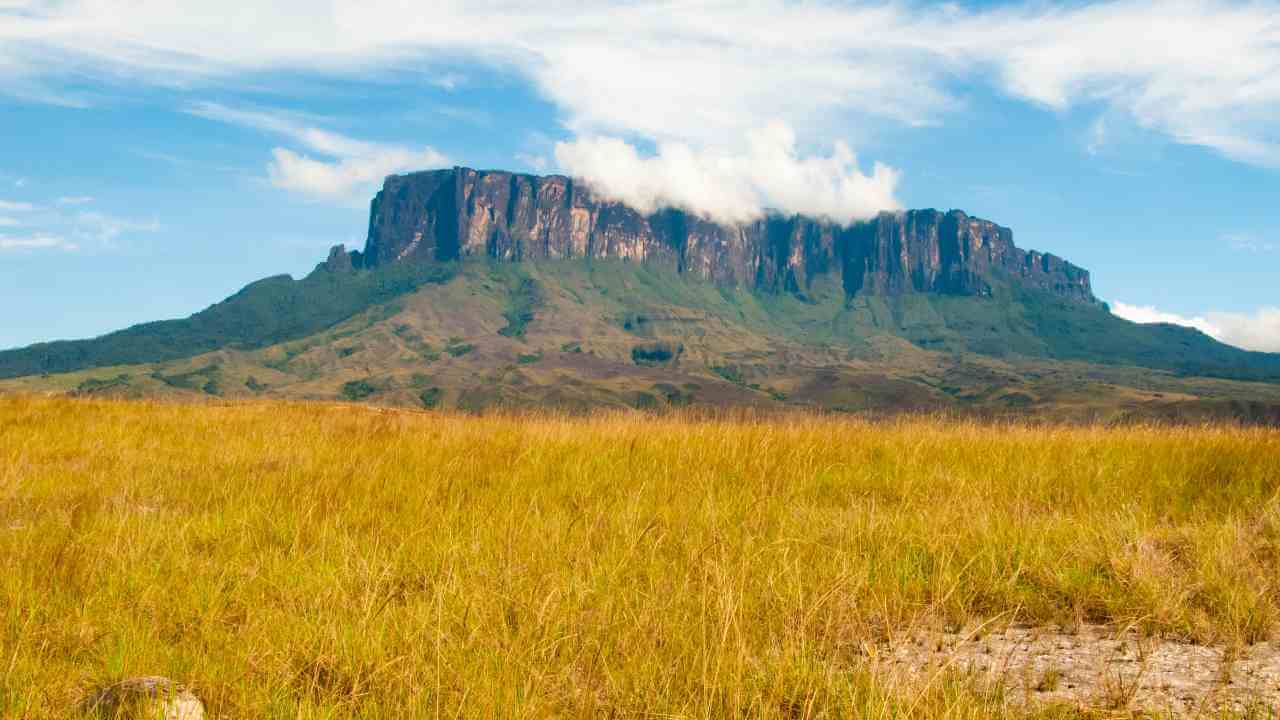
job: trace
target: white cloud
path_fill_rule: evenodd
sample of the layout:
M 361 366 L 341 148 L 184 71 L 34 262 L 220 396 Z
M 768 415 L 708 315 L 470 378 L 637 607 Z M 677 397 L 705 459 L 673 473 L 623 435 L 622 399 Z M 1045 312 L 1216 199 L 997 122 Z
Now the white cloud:
M 701 158 L 749 155 L 748 132 L 775 121 L 795 130 L 802 150 L 852 139 L 883 123 L 922 125 L 946 122 L 968 102 L 967 89 L 988 84 L 1015 98 L 1057 110 L 1090 103 L 1184 143 L 1202 145 L 1248 163 L 1280 167 L 1280 3 L 1275 0 L 1126 0 L 1092 3 L 969 6 L 895 1 L 860 4 L 755 0 L 736 2 L 611 0 L 565 8 L 535 0 L 407 2 L 403 0 L 284 0 L 267 4 L 250 0 L 71 0 L 55 3 L 26 0 L 0 24 L 0 85 L 27 90 L 39 83 L 56 96 L 61 79 L 87 76 L 186 88 L 280 70 L 365 77 L 377 70 L 414 70 L 445 88 L 458 80 L 431 71 L 445 60 L 481 63 L 525 76 L 562 111 L 564 124 L 585 143 L 604 136 L 663 145 L 682 143 Z M 364 174 L 403 155 L 318 149 L 336 136 L 241 114 L 240 121 L 290 136 L 329 161 L 298 155 L 274 163 L 276 181 L 326 197 L 359 184 Z
M 1201 316 L 1189 317 L 1161 311 L 1152 306 L 1137 306 L 1115 301 L 1111 306 L 1113 314 L 1136 323 L 1166 323 L 1195 328 L 1222 342 L 1245 349 L 1269 352 L 1280 352 L 1280 307 L 1270 307 L 1262 308 L 1253 313 L 1208 312 Z
M 0 218 L 0 228 L 24 228 L 21 235 L 0 233 L 0 250 L 26 250 L 49 249 L 76 250 L 108 250 L 114 248 L 121 237 L 135 233 L 157 232 L 162 228 L 158 220 L 140 220 L 120 217 L 106 213 L 85 210 L 82 206 L 95 201 L 91 196 L 60 196 L 43 205 L 26 202 L 0 200 Z
M 1143 126 L 1166 133 L 1178 142 L 1208 146 L 1241 161 L 1272 166 L 1280 165 L 1280 135 L 1275 128 L 1280 116 L 1280 76 L 1274 71 L 1280 61 L 1280 5 L 1270 0 L 1237 2 L 1226 0 L 1124 0 L 1071 6 L 1015 6 L 971 16 L 990 23 L 977 44 L 958 50 L 997 68 L 1008 93 L 1058 109 L 1093 100 L 1127 113 Z
M 66 251 L 74 251 L 80 249 L 77 244 L 60 237 L 41 234 L 26 236 L 12 236 L 0 234 L 0 251 L 24 251 L 44 249 L 56 249 Z
M 113 248 L 118 238 L 126 233 L 149 232 L 157 232 L 163 228 L 157 220 L 141 221 L 128 219 L 98 212 L 80 212 L 75 215 L 72 225 L 72 231 L 78 239 L 94 242 L 105 248 Z
M 1220 339 L 1224 342 L 1244 348 L 1268 352 L 1280 352 L 1280 307 L 1270 307 L 1260 309 L 1252 314 L 1212 312 L 1208 314 L 1208 318 L 1220 331 Z
M 760 216 L 767 208 L 782 208 L 789 211 L 830 217 L 843 222 L 871 216 L 881 210 L 898 208 L 894 195 L 899 173 L 878 163 L 870 175 L 862 173 L 850 148 L 839 142 L 830 156 L 799 157 L 793 131 L 777 123 L 748 133 L 745 153 L 731 154 L 697 150 L 685 143 L 670 142 L 660 145 L 656 154 L 645 158 L 631 145 L 617 138 L 593 137 L 557 144 L 555 152 L 558 163 L 572 173 L 587 178 L 599 191 L 646 213 L 667 205 L 688 208 L 725 223 L 745 222 Z
M 364 154 L 374 150 L 375 145 L 311 126 L 296 116 L 283 112 L 239 109 L 212 102 L 200 102 L 189 105 L 185 110 L 188 114 L 209 119 L 259 130 L 288 137 L 310 149 L 331 156 Z
M 958 5 L 795 3 L 761 0 L 736 3 L 604 1 L 566 11 L 531 0 L 492 3 L 450 1 L 407 6 L 402 0 L 337 0 L 322 4 L 293 0 L 265 4 L 248 0 L 169 2 L 158 0 L 73 0 L 54 5 L 30 0 L 0 28 L 9 76 L 88 72 L 146 78 L 155 83 L 190 83 L 250 71 L 286 68 L 360 74 L 374 67 L 420 66 L 443 56 L 465 55 L 530 74 L 544 91 L 569 111 L 571 125 L 592 132 L 629 131 L 660 138 L 749 127 L 781 109 L 789 125 L 806 129 L 834 111 L 853 111 L 917 123 L 935 121 L 954 101 L 951 79 L 990 76 L 1012 94 L 1058 108 L 1085 99 L 1102 99 L 1190 141 L 1216 136 L 1246 146 L 1275 114 L 1280 82 L 1273 73 L 1280 50 L 1276 3 L 1267 1 L 1140 0 L 1059 6 L 1039 4 L 968 10 Z M 427 80 L 449 88 L 461 79 L 446 72 Z M 39 62 L 51 54 L 72 61 L 61 66 Z
M 91 211 L 83 207 L 95 200 L 90 196 L 60 196 L 41 206 L 28 202 L 0 201 L 0 210 L 9 214 L 0 215 L 0 228 L 24 227 L 22 235 L 0 235 L 3 240 L 0 250 L 27 250 L 57 248 L 68 250 L 109 250 L 115 248 L 119 239 L 129 234 L 157 232 L 162 229 L 158 219 L 142 220 L 122 217 L 102 212 Z
M 274 148 L 267 169 L 268 178 L 274 186 L 316 198 L 362 204 L 388 174 L 445 165 L 449 159 L 431 147 L 416 148 L 363 141 L 311 126 L 285 113 L 238 109 L 212 103 L 199 103 L 186 108 L 189 114 L 251 128 L 286 137 L 295 143 L 329 159 L 319 160 L 284 147 Z
M 1162 311 L 1150 305 L 1143 306 L 1133 305 L 1121 302 L 1111 302 L 1110 306 L 1113 314 L 1124 319 L 1137 323 L 1144 324 L 1163 323 L 1195 328 L 1212 337 L 1220 340 L 1221 330 L 1206 318 L 1201 316 L 1189 317 Z
M 275 186 L 320 198 L 347 199 L 357 203 L 365 203 L 374 188 L 389 174 L 438 166 L 447 162 L 444 156 L 430 149 L 416 151 L 400 148 L 391 148 L 366 155 L 344 158 L 328 162 L 311 158 L 283 148 L 276 148 L 272 150 L 273 160 L 268 167 L 269 178 Z

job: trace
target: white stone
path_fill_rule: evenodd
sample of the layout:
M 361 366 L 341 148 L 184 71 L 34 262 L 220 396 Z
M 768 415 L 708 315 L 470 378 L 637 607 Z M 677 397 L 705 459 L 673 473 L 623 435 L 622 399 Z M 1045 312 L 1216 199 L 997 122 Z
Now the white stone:
M 203 720 L 205 713 L 204 705 L 193 693 L 167 678 L 156 676 L 145 676 L 124 680 L 96 691 L 85 703 L 86 710 L 98 717 L 145 720 Z

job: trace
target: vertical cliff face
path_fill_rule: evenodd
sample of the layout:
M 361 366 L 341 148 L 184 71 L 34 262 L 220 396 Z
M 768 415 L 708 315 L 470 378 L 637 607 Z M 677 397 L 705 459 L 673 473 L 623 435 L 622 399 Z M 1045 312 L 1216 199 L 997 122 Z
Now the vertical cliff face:
M 879 215 L 874 219 L 847 226 L 804 216 L 769 216 L 742 226 L 720 225 L 679 209 L 667 209 L 648 215 L 600 197 L 570 178 L 456 168 L 389 177 L 373 201 L 366 249 L 355 261 L 370 266 L 401 262 L 449 261 L 473 255 L 513 261 L 545 259 L 609 258 L 659 264 L 704 280 L 777 292 L 802 292 L 816 277 L 837 272 L 848 294 L 896 295 L 917 292 L 984 296 L 992 291 L 989 279 L 998 276 L 1084 302 L 1094 302 L 1088 272 L 1055 256 L 1017 249 L 1009 229 L 956 211 L 917 210 Z

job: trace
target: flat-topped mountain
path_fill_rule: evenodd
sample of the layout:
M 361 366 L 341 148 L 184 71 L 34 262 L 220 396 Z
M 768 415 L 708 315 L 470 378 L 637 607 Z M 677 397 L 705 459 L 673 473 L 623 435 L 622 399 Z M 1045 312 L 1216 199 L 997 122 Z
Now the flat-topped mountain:
M 989 295 L 992 289 L 986 278 L 993 272 L 1004 274 L 1024 285 L 1086 302 L 1093 302 L 1088 272 L 1053 255 L 1023 250 L 1013 244 L 1012 230 L 958 211 L 916 210 L 882 214 L 871 220 L 846 226 L 813 217 L 768 215 L 746 225 L 721 225 L 676 208 L 644 215 L 621 203 L 603 199 L 588 186 L 564 176 L 544 176 L 455 168 L 389 177 L 373 201 L 366 248 L 351 259 L 358 266 L 376 267 L 401 262 L 444 262 L 476 257 L 515 261 L 617 259 L 655 264 L 701 280 L 773 292 L 804 292 L 818 276 L 835 276 L 850 295 L 922 293 Z
M 769 214 L 743 225 L 722 225 L 677 208 L 642 214 L 569 178 L 456 168 L 389 177 L 371 204 L 368 238 L 361 251 L 338 247 L 306 277 L 270 276 L 186 319 L 142 324 L 95 339 L 51 342 L 0 353 L 0 391 L 58 391 L 93 395 L 333 398 L 422 407 L 661 407 L 679 405 L 802 407 L 847 411 L 935 410 L 1071 418 L 1230 416 L 1253 422 L 1280 422 L 1280 357 L 1224 346 L 1196 330 L 1168 325 L 1138 325 L 1116 317 L 1092 293 L 1088 272 L 1054 255 L 1018 248 L 1009 229 L 953 209 L 894 212 L 846 225 L 818 218 Z

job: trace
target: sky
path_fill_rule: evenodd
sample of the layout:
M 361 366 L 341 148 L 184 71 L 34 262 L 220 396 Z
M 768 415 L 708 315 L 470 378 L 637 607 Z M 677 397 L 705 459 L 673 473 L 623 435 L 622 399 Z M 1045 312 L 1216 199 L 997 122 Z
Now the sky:
M 0 0 L 0 308 L 0 348 L 100 334 L 143 321 L 186 316 L 267 275 L 308 273 L 334 244 L 363 247 L 369 202 L 387 174 L 455 165 L 571 174 L 640 209 L 673 204 L 727 223 L 751 219 L 768 209 L 824 215 L 846 222 L 901 208 L 957 208 L 1012 228 L 1017 245 L 1057 254 L 1091 270 L 1096 294 L 1130 320 L 1187 324 L 1242 348 L 1280 351 L 1280 2 L 1203 1 L 961 3 L 601 0 L 572 6 L 519 1 L 299 0 Z

